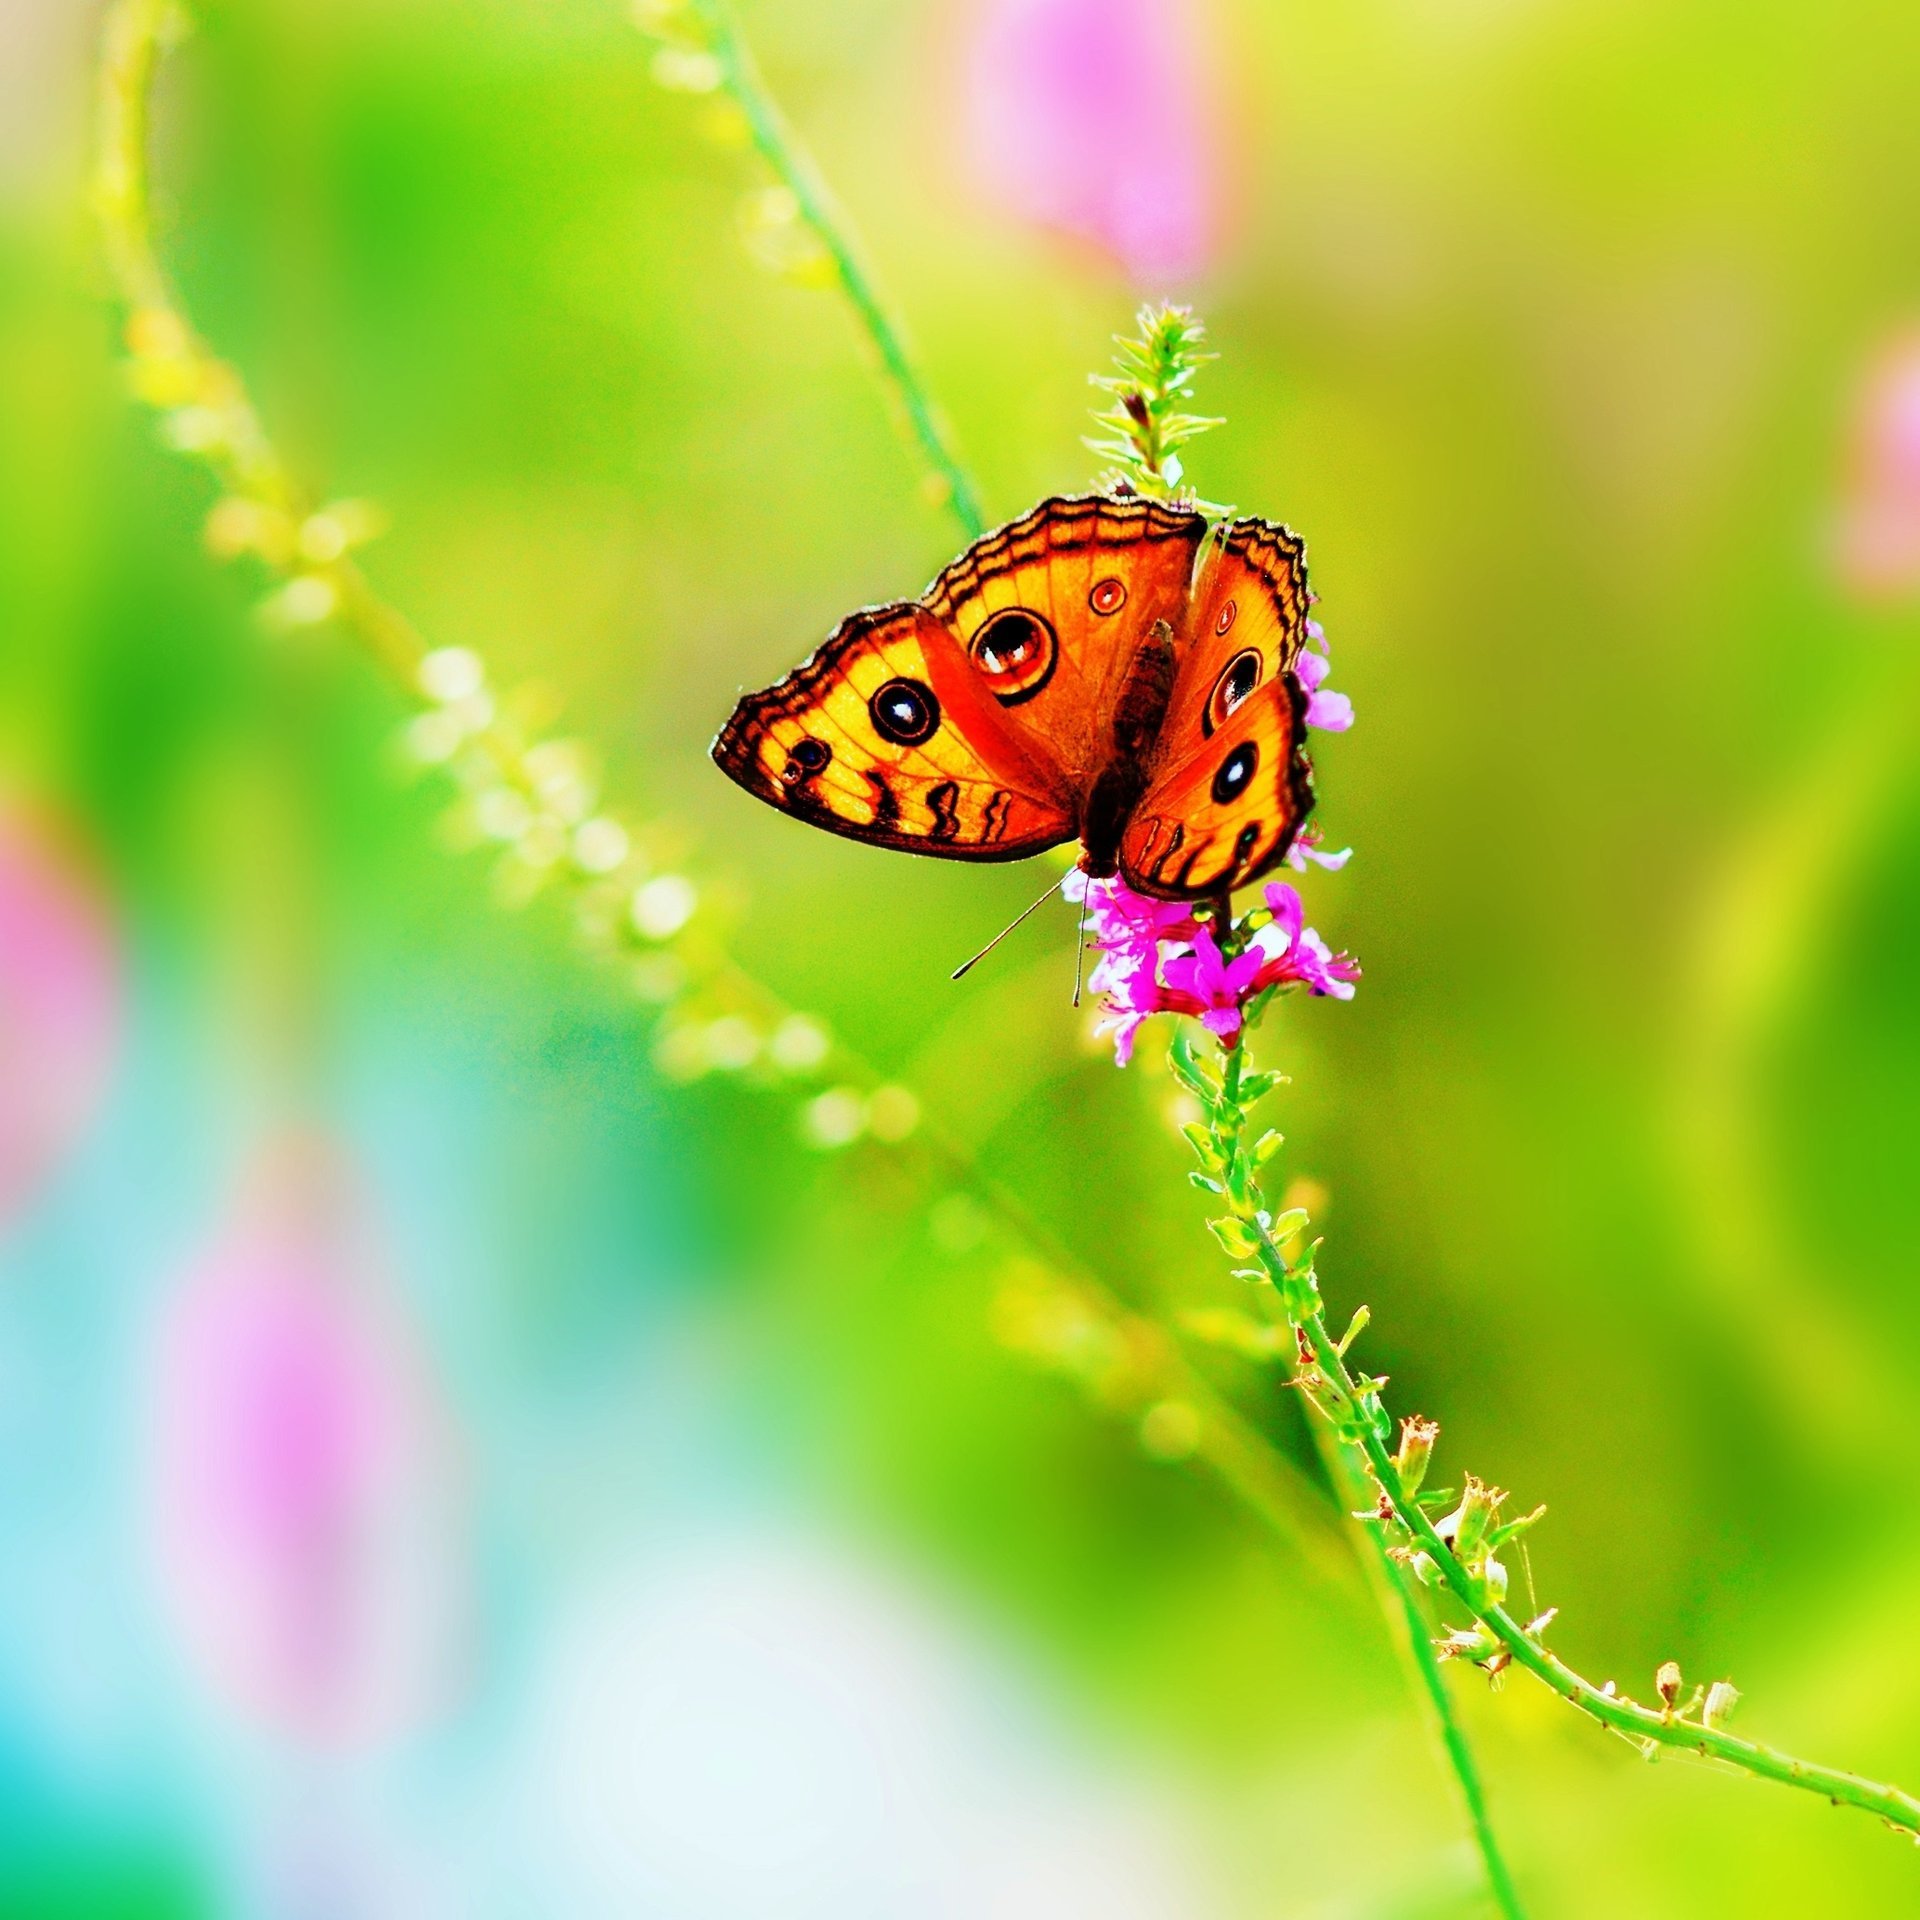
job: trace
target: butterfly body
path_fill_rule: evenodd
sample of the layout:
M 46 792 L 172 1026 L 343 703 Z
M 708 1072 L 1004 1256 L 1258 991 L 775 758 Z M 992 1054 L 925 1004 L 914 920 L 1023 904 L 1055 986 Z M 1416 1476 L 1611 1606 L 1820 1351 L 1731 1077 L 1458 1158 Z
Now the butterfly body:
M 1283 526 L 1244 518 L 1212 529 L 1198 512 L 1137 497 L 1098 495 L 1052 498 L 960 554 L 918 600 L 865 610 L 845 619 L 809 660 L 773 688 L 743 698 L 712 749 L 718 765 L 751 793 L 809 823 L 874 844 L 949 858 L 1009 861 L 1079 838 L 1086 870 L 1099 878 L 1118 872 L 1139 891 L 1171 900 L 1214 898 L 1256 878 L 1283 858 L 1313 805 L 1304 747 L 1304 694 L 1292 670 L 1303 644 L 1308 600 L 1302 545 Z

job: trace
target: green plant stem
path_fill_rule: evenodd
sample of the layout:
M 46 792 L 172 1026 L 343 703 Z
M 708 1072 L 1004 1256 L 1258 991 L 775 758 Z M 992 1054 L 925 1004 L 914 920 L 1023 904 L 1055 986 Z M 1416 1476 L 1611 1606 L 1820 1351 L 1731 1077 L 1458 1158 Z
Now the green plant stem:
M 1494 1904 L 1505 1920 L 1525 1920 L 1525 1913 L 1494 1831 L 1478 1766 L 1452 1698 L 1424 1616 L 1405 1570 L 1389 1557 L 1377 1529 L 1370 1529 L 1364 1559 L 1375 1597 L 1428 1708 L 1428 1721 L 1457 1790 Z M 1366 1499 L 1368 1482 L 1364 1459 L 1357 1460 L 1322 1421 L 1309 1422 L 1331 1482 L 1347 1501 Z
M 1391 1558 L 1378 1528 L 1367 1528 L 1367 1543 L 1361 1555 L 1379 1606 L 1428 1708 L 1427 1719 L 1457 1791 L 1494 1905 L 1504 1920 L 1525 1920 L 1525 1913 L 1494 1830 L 1479 1769 L 1453 1701 L 1426 1622 L 1404 1568 Z M 1309 1420 L 1313 1438 L 1336 1495 L 1349 1507 L 1370 1497 L 1367 1457 L 1322 1420 Z M 1222 1098 L 1240 1113 L 1240 1079 L 1246 1048 L 1237 1046 L 1226 1056 Z
M 1720 1761 L 1750 1775 L 1791 1786 L 1876 1815 L 1898 1831 L 1920 1837 L 1920 1801 L 1900 1788 L 1792 1756 L 1735 1735 L 1679 1708 L 1650 1707 L 1586 1679 L 1544 1645 L 1543 1628 L 1522 1626 L 1502 1605 L 1488 1601 L 1419 1502 L 1409 1493 L 1385 1441 L 1391 1428 L 1376 1386 L 1356 1378 L 1328 1330 L 1310 1257 L 1293 1266 L 1274 1236 L 1256 1179 L 1243 1183 L 1244 1199 L 1226 1198 L 1300 1341 L 1309 1397 L 1340 1438 L 1358 1449 L 1387 1515 L 1365 1523 L 1378 1531 L 1390 1521 L 1433 1563 L 1443 1584 L 1510 1660 L 1532 1674 L 1556 1695 L 1650 1752 L 1659 1747 Z M 1247 1121 L 1238 1096 L 1246 1047 L 1244 1040 L 1230 1053 L 1221 1095 L 1237 1143 Z
M 867 335 L 902 408 L 913 437 L 938 481 L 945 500 L 969 541 L 986 530 L 976 491 L 953 446 L 950 432 L 929 393 L 907 342 L 904 327 L 879 287 L 850 220 L 771 93 L 726 0 L 689 0 L 690 10 L 704 23 L 711 53 L 721 66 L 722 85 L 743 114 L 756 149 L 793 196 L 800 215 L 827 251 L 839 285 Z

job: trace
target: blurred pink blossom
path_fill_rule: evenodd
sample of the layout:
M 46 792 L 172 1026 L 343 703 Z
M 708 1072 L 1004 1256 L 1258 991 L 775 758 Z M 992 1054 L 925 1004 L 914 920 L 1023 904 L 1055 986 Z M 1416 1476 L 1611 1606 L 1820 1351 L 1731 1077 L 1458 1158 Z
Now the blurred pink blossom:
M 101 889 L 53 831 L 28 814 L 0 805 L 0 1222 L 16 1211 L 98 1111 L 117 1049 L 121 994 L 120 963 L 114 931 Z
M 458 1621 L 459 1552 L 450 1445 L 415 1338 L 369 1251 L 351 1188 L 326 1152 L 303 1140 L 284 1147 L 235 1221 L 164 1303 L 152 1344 L 151 1511 L 163 1585 L 190 1655 L 215 1692 L 250 1716 L 309 1744 L 378 1740 L 403 1732 L 443 1697 Z
M 1844 586 L 1865 599 L 1900 597 L 1920 591 L 1920 328 L 1894 340 L 1877 358 L 1862 387 L 1852 428 L 1849 468 L 1838 520 L 1836 562 Z
M 961 57 L 961 114 L 968 173 L 984 197 L 1017 218 L 1091 242 L 1112 256 L 1137 280 L 1160 283 L 1192 274 L 1209 258 L 1218 225 L 1220 164 L 1213 131 L 1222 117 L 1207 99 L 1205 0 L 980 0 L 971 17 Z

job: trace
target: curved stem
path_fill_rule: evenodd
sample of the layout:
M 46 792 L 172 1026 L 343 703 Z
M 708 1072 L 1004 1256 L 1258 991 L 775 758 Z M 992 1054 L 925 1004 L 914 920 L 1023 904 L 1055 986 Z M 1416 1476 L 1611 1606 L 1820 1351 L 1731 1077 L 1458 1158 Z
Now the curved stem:
M 1377 1601 L 1427 1706 L 1427 1720 L 1457 1790 L 1493 1902 L 1504 1920 L 1525 1920 L 1525 1913 L 1494 1831 L 1479 1768 L 1447 1687 L 1445 1675 L 1405 1569 L 1389 1555 L 1379 1529 L 1369 1529 L 1363 1559 Z M 1314 1440 L 1335 1491 L 1347 1507 L 1370 1498 L 1367 1456 L 1323 1421 L 1309 1421 Z M 1244 1042 L 1226 1054 L 1221 1100 L 1234 1113 L 1241 1112 L 1241 1076 L 1245 1053 Z
M 948 427 L 928 391 L 906 339 L 904 327 L 879 286 L 849 218 L 767 86 L 726 0 L 687 0 L 706 32 L 708 51 L 719 64 L 722 86 L 742 111 L 755 147 L 794 198 L 799 214 L 827 252 L 837 282 L 869 338 L 943 498 L 970 541 L 986 530 L 976 491 L 954 447 Z
M 1652 1708 L 1584 1678 L 1544 1644 L 1545 1618 L 1524 1626 L 1508 1612 L 1480 1569 L 1470 1567 L 1415 1498 L 1385 1440 L 1392 1429 L 1376 1381 L 1354 1374 L 1326 1324 L 1310 1251 L 1292 1263 L 1276 1234 L 1244 1145 L 1243 1042 L 1231 1054 L 1221 1082 L 1212 1138 L 1228 1174 L 1223 1184 L 1236 1243 L 1259 1263 L 1300 1343 L 1301 1385 L 1338 1440 L 1362 1454 L 1379 1510 L 1369 1522 L 1386 1552 L 1391 1534 L 1401 1557 L 1431 1570 L 1432 1579 L 1468 1610 L 1476 1625 L 1463 1652 L 1496 1673 L 1507 1663 L 1524 1667 L 1559 1697 L 1649 1751 L 1659 1746 L 1721 1761 L 1750 1775 L 1798 1788 L 1876 1815 L 1901 1832 L 1920 1837 L 1920 1799 L 1895 1786 L 1800 1758 L 1734 1735 L 1710 1719 L 1711 1706 L 1679 1705 L 1676 1675 L 1674 1703 Z

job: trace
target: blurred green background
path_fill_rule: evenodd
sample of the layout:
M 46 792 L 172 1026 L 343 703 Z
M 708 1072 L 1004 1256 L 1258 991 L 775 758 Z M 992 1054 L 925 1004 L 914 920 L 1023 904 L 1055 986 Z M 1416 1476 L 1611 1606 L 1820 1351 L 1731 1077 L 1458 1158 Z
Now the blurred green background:
M 791 1105 L 720 1074 L 678 1083 L 650 1066 L 649 1016 L 613 974 L 582 962 L 563 912 L 503 911 L 483 860 L 448 853 L 444 788 L 398 775 L 408 708 L 327 628 L 263 631 L 245 569 L 219 570 L 202 549 L 207 479 L 126 403 L 108 289 L 84 214 L 87 63 L 96 20 L 55 0 L 0 5 L 0 1912 L 21 1914 L 1437 1917 L 1480 1911 L 1459 1820 L 1386 1635 L 1361 1598 L 1303 1570 L 1198 1468 L 1159 1462 L 1067 1385 L 1010 1355 L 992 1333 L 1012 1254 L 884 1150 L 804 1144 Z M 1549 1502 L 1531 1542 L 1541 1601 L 1594 1676 L 1643 1692 L 1672 1655 L 1693 1679 L 1732 1675 L 1745 1732 L 1875 1775 L 1920 1781 L 1920 1574 L 1910 1403 L 1920 1382 L 1920 13 L 1889 7 L 1379 0 L 1331 10 L 1210 1 L 1056 11 L 1126 111 L 1053 125 L 1044 89 L 1019 98 L 1040 165 L 1177 176 L 1156 233 L 1019 200 L 982 156 L 1020 7 L 797 0 L 744 19 L 897 296 L 993 518 L 1087 480 L 1085 377 L 1144 294 L 1200 306 L 1220 354 L 1200 397 L 1226 426 L 1189 463 L 1203 493 L 1287 520 L 1308 538 L 1338 683 L 1360 724 L 1319 754 L 1323 823 L 1353 864 L 1304 882 L 1310 918 L 1368 974 L 1351 1006 L 1305 1003 L 1271 1025 L 1287 1166 L 1325 1185 L 1323 1277 L 1336 1308 L 1369 1303 L 1394 1405 L 1442 1420 L 1451 1480 L 1463 1465 Z M 1067 910 L 1038 917 L 962 987 L 947 981 L 1037 886 L 1027 871 L 909 861 L 806 832 L 721 779 L 705 745 L 740 688 L 777 676 L 849 607 L 916 591 L 959 543 L 924 488 L 845 308 L 741 244 L 750 155 L 710 135 L 711 102 L 654 82 L 651 46 L 612 0 L 216 0 L 162 91 L 161 244 L 200 325 L 323 495 L 371 497 L 392 517 L 367 565 L 434 642 L 541 683 L 604 758 L 609 788 L 687 832 L 702 882 L 741 892 L 735 952 L 917 1092 L 1033 1213 L 1131 1300 L 1165 1311 L 1227 1298 L 1169 1127 L 1157 1043 L 1120 1075 L 1068 1005 Z M 1542 1916 L 1920 1912 L 1911 1851 L 1816 1800 L 1634 1754 L 1522 1681 L 1453 1675 L 1523 1887 Z M 275 1412 L 345 1383 L 350 1429 L 283 1433 L 267 1447 L 294 1488 L 197 1480 L 222 1433 L 275 1431 Z M 1271 1381 L 1214 1369 L 1304 1465 L 1299 1416 Z M 207 1409 L 257 1362 L 263 1425 L 222 1429 Z M 350 1551 L 297 1489 L 366 1491 Z

